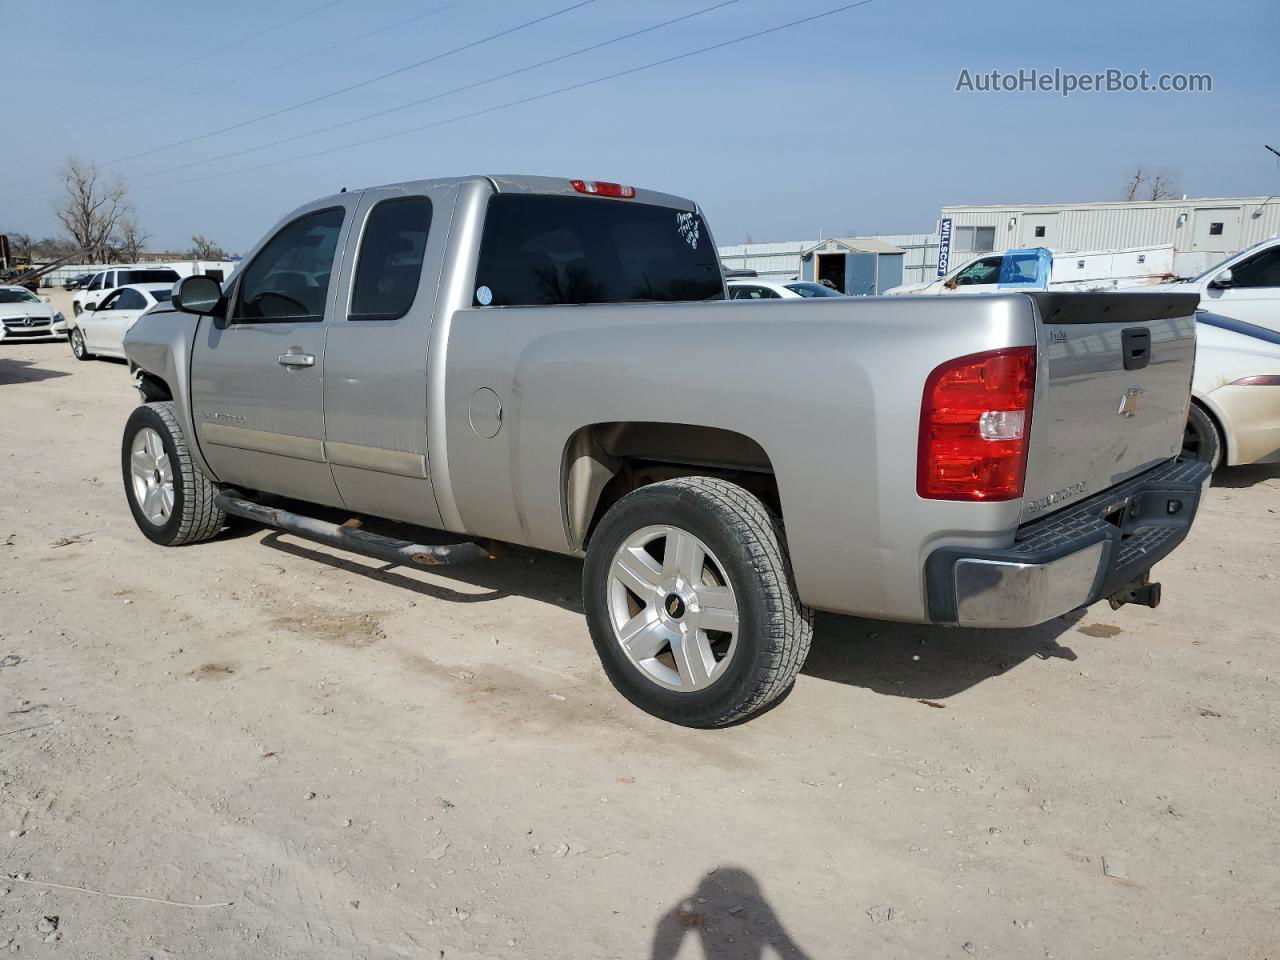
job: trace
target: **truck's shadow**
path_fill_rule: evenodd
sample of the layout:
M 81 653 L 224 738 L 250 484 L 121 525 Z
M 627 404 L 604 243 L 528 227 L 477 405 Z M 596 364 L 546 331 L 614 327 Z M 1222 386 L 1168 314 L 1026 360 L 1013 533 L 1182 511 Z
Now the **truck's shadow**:
M 1086 615 L 1078 611 L 1033 628 L 1008 630 L 963 629 L 876 621 L 819 613 L 813 643 L 803 674 L 831 681 L 864 687 L 880 694 L 929 701 L 943 700 L 1002 673 L 1031 658 L 1076 660 L 1076 654 L 1057 639 Z
M 803 673 L 812 677 L 865 688 L 884 695 L 932 701 L 943 700 L 1002 673 L 1032 658 L 1076 660 L 1075 652 L 1057 641 L 1086 615 L 1078 611 L 1033 628 L 1012 630 L 963 629 L 888 622 L 819 613 L 812 648 Z M 518 595 L 580 614 L 581 562 L 576 559 L 510 545 L 497 545 L 494 558 L 477 563 L 419 568 L 395 565 L 353 554 L 278 531 L 269 531 L 260 543 L 265 547 L 317 564 L 339 569 L 428 598 L 449 602 L 481 603 Z M 443 543 L 458 539 L 450 534 L 413 528 L 413 532 L 422 542 Z M 240 520 L 222 536 L 250 536 L 265 528 Z M 305 508 L 309 513 L 341 524 L 349 514 L 313 506 Z M 371 519 L 366 529 L 404 536 L 405 529 Z M 284 499 L 271 498 L 287 508 L 303 508 Z

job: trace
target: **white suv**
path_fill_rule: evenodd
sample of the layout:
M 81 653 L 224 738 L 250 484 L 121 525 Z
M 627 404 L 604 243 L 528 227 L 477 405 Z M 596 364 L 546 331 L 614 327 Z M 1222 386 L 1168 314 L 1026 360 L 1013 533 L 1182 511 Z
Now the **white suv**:
M 175 282 L 180 278 L 179 274 L 170 267 L 121 266 L 110 268 L 96 273 L 88 283 L 76 291 L 73 297 L 73 308 L 75 316 L 79 317 L 90 305 L 95 306 L 118 287 L 136 284 Z

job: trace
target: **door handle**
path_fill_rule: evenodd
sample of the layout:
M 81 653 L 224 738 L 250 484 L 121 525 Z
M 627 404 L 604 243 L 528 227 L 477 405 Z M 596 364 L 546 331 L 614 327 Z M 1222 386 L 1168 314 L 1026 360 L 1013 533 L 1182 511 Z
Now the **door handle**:
M 289 353 L 278 356 L 277 360 L 279 364 L 289 367 L 310 367 L 315 365 L 315 355 L 296 353 Z

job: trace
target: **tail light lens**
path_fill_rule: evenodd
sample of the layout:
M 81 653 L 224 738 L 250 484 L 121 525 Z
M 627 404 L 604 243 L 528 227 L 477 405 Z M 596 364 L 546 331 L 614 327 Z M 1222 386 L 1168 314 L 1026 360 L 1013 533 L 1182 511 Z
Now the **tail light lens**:
M 969 501 L 1005 501 L 1023 496 L 1034 387 L 1036 360 L 1034 346 L 995 350 L 958 358 L 938 366 L 926 380 L 922 402 L 917 471 L 917 493 L 921 498 Z
M 1245 377 L 1232 382 L 1231 385 L 1270 386 L 1280 386 L 1280 375 L 1256 375 Z
M 634 187 L 613 182 L 595 181 L 587 181 L 575 179 L 570 181 L 571 186 L 578 192 L 584 194 L 627 199 L 636 197 L 636 191 Z

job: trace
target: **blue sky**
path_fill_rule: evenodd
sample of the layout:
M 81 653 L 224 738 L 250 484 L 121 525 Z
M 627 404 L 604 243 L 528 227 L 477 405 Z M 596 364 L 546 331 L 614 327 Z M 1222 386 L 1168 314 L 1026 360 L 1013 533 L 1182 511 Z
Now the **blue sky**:
M 1138 162 L 1175 170 L 1181 190 L 1195 196 L 1280 193 L 1280 169 L 1261 144 L 1280 145 L 1280 4 L 1273 0 L 1122 2 L 882 0 L 825 19 L 562 95 L 325 156 L 181 183 L 441 120 L 702 47 L 838 6 L 842 0 L 744 0 L 627 42 L 324 135 L 170 173 L 161 171 L 302 133 L 489 77 L 711 5 L 717 0 L 595 0 L 577 10 L 382 81 L 261 122 L 112 166 L 129 180 L 139 218 L 157 246 L 185 248 L 194 232 L 243 251 L 289 208 L 340 188 L 464 173 L 530 173 L 617 180 L 691 196 L 705 207 L 718 241 L 808 239 L 823 234 L 929 231 L 943 203 L 1113 200 Z M 39 120 L 11 124 L 0 145 L 0 229 L 53 235 L 57 169 L 69 152 L 100 164 L 219 129 L 361 81 L 567 6 L 575 0 L 470 0 L 366 40 L 353 38 L 442 5 L 449 0 L 340 0 L 292 24 L 207 57 L 212 50 L 319 7 L 326 0 L 223 0 L 197 19 L 186 4 L 63 0 L 55 27 L 6 45 L 6 75 L 40 80 L 10 88 Z M 1210 73 L 1212 94 L 983 94 L 954 92 L 958 72 L 1056 68 L 1080 73 L 1104 70 Z M 337 43 L 341 48 L 240 82 L 227 81 Z

